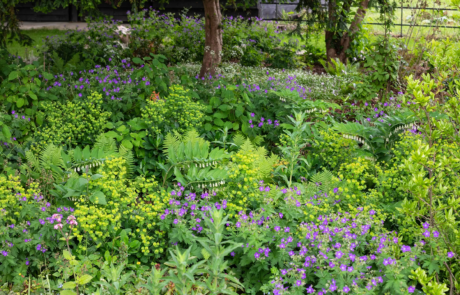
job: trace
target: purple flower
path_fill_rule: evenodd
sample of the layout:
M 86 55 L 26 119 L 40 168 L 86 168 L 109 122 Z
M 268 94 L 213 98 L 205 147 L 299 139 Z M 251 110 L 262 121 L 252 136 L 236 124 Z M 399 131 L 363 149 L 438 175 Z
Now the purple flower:
M 235 252 L 231 252 L 230 254 L 233 258 L 235 256 Z
M 80 93 L 77 95 L 80 97 L 82 97 L 82 94 Z
M 281 218 L 283 218 L 283 215 L 280 211 L 279 216 Z
M 428 238 L 429 236 L 430 238 L 430 231 L 428 230 L 424 232 L 423 235 Z
M 408 289 L 409 294 L 410 293 L 414 293 L 415 289 L 415 286 L 409 286 Z
M 253 113 L 251 113 L 251 117 L 254 117 L 256 115 Z
M 296 283 L 297 286 L 301 286 L 302 285 L 302 281 L 301 280 L 297 280 Z
M 347 293 L 351 290 L 350 289 L 348 286 L 344 286 L 343 288 L 343 292 L 346 293 Z
M 433 231 L 432 235 L 433 233 L 433 237 L 438 238 L 439 236 L 439 232 L 437 231 Z
M 257 252 L 254 254 L 255 258 L 255 259 L 259 259 L 260 258 L 260 254 Z
M 456 254 L 452 252 L 448 252 L 447 255 L 448 258 L 453 258 L 455 255 Z
M 410 252 L 411 251 L 411 247 L 409 246 L 403 245 L 402 247 L 401 245 L 401 250 L 403 253 L 406 252 Z
M 343 256 L 343 253 L 341 251 L 337 251 L 336 254 L 336 258 L 339 259 Z
M 374 215 L 376 212 L 374 210 L 370 210 L 369 213 L 370 215 Z
M 431 225 L 427 222 L 425 222 L 424 224 L 423 222 L 423 227 L 424 229 L 428 229 L 430 226 Z
M 174 219 L 174 224 L 178 224 L 179 220 L 178 222 L 178 219 Z
M 239 222 L 237 222 L 236 225 L 237 228 L 241 227 L 241 223 Z

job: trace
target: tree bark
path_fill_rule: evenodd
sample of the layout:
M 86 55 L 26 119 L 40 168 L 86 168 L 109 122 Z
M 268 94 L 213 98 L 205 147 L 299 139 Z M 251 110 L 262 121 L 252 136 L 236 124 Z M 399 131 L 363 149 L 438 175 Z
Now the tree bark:
M 205 17 L 205 50 L 202 65 L 199 76 L 201 78 L 209 75 L 214 76 L 216 68 L 221 61 L 222 47 L 222 27 L 221 23 L 222 19 L 220 8 L 219 0 L 203 0 Z
M 354 18 L 347 31 L 339 38 L 338 32 L 328 31 L 326 28 L 326 44 L 327 60 L 329 61 L 332 59 L 338 58 L 342 63 L 347 63 L 347 55 L 346 51 L 350 48 L 351 42 L 353 41 L 354 35 L 359 31 L 359 26 L 364 19 L 366 13 L 369 5 L 369 0 L 362 0 L 356 13 Z M 333 1 L 329 1 L 329 20 L 331 23 L 335 23 L 336 16 L 335 14 L 334 5 Z

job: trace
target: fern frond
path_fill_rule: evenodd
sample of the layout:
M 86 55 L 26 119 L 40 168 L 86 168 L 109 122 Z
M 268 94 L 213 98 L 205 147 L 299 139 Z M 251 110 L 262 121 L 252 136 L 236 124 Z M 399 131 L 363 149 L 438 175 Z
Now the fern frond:
M 118 152 L 117 147 L 115 139 L 113 138 L 108 137 L 102 134 L 97 137 L 97 138 L 93 148 L 96 148 L 101 150 L 106 154 L 114 154 Z
M 26 151 L 26 158 L 29 166 L 32 170 L 36 172 L 40 172 L 40 162 L 38 158 L 34 155 L 32 151 L 28 150 L 30 151 Z
M 254 147 L 252 143 L 249 139 L 246 139 L 246 140 L 243 145 L 242 145 L 240 149 L 245 152 L 249 152 L 254 150 Z
M 119 156 L 123 158 L 126 162 L 127 174 L 128 177 L 132 177 L 133 174 L 135 169 L 134 160 L 134 156 L 132 152 L 133 151 L 126 148 L 122 145 L 120 145 L 119 152 Z
M 258 135 L 258 136 L 255 137 L 252 141 L 253 145 L 256 145 L 257 146 L 262 144 L 264 140 L 263 136 Z
M 241 147 L 244 143 L 246 141 L 246 137 L 242 134 L 241 133 L 237 133 L 237 134 L 233 136 L 233 142 L 237 147 Z

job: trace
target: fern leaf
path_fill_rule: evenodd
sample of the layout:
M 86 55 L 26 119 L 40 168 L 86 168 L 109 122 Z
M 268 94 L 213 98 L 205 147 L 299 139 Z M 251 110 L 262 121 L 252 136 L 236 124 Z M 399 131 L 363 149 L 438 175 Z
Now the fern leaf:
M 119 156 L 123 158 L 126 162 L 127 174 L 128 177 L 132 177 L 133 174 L 135 170 L 134 160 L 134 156 L 131 150 L 130 150 L 126 148 L 122 145 L 120 145 L 119 152 Z

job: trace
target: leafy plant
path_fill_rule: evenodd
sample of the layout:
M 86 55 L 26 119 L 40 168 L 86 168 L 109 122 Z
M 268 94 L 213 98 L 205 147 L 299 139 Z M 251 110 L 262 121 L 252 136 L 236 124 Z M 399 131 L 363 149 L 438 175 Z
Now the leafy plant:
M 308 168 L 310 167 L 310 163 L 303 157 L 301 151 L 308 143 L 306 139 L 312 131 L 307 127 L 313 123 L 311 122 L 305 122 L 306 113 L 300 113 L 296 112 L 293 117 L 289 117 L 289 118 L 293 124 L 281 124 L 285 129 L 284 131 L 286 135 L 286 142 L 279 147 L 284 157 L 287 161 L 287 164 L 278 166 L 275 172 L 281 177 L 289 188 L 293 185 L 293 177 L 296 172 L 301 171 L 308 173 Z M 280 169 L 286 169 L 285 173 L 280 173 Z M 302 163 L 306 166 L 299 165 L 298 162 Z
M 182 138 L 177 135 L 167 134 L 165 141 L 165 153 L 169 162 L 166 164 L 157 163 L 163 171 L 163 186 L 168 178 L 173 174 L 175 175 L 175 180 L 181 183 L 186 187 L 194 187 L 200 189 L 215 187 L 222 185 L 227 176 L 227 172 L 223 169 L 218 168 L 222 161 L 231 156 L 223 149 L 215 148 L 209 151 L 210 146 L 209 142 L 199 137 L 197 131 L 190 131 Z
M 390 160 L 395 142 L 399 139 L 399 134 L 407 130 L 411 130 L 416 127 L 413 113 L 409 111 L 399 112 L 391 116 L 388 116 L 371 123 L 364 119 L 362 123 L 353 122 L 343 123 L 336 123 L 333 128 L 340 133 L 346 138 L 352 139 L 358 142 L 361 147 L 360 155 L 375 160 Z
M 124 288 L 129 284 L 130 278 L 133 274 L 133 272 L 128 272 L 124 273 L 125 271 L 125 264 L 123 263 L 116 265 L 112 261 L 111 263 L 105 262 L 101 270 L 101 281 L 96 282 L 96 284 L 100 285 L 103 290 L 107 290 L 111 294 L 124 294 Z

